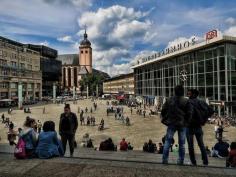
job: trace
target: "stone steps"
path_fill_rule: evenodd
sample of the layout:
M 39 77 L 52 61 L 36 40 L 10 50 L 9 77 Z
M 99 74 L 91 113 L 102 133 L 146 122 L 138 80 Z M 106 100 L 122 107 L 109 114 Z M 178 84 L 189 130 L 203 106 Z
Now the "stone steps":
M 117 152 L 111 151 L 95 151 L 94 149 L 82 148 L 76 148 L 74 154 L 74 158 L 85 159 L 103 160 L 112 161 L 123 161 L 132 162 L 153 163 L 161 163 L 162 161 L 162 156 L 161 154 L 151 153 L 146 153 L 137 150 L 124 152 L 120 151 L 115 151 Z M 209 157 L 209 166 L 214 167 L 225 167 L 225 159 L 222 159 Z M 8 153 L 13 154 L 14 150 L 14 148 L 13 147 L 6 144 L 1 144 L 0 147 L 0 153 Z M 176 164 L 178 156 L 178 154 L 172 153 L 170 151 L 169 158 L 169 163 L 172 164 Z M 196 154 L 196 158 L 199 166 L 202 164 L 201 156 L 198 154 Z M 188 154 L 186 154 L 185 163 L 187 165 L 191 164 L 189 158 Z M 65 157 L 69 157 L 69 147 L 67 147 L 67 151 L 65 155 Z
M 124 161 L 104 160 L 89 159 L 73 158 L 55 158 L 46 160 L 38 159 L 19 160 L 15 160 L 12 154 L 8 154 L 0 153 L 0 177 L 40 177 L 44 176 L 53 177 L 142 177 L 146 176 L 151 177 L 173 177 L 171 176 L 180 177 L 236 177 L 236 169 L 229 169 L 224 168 L 191 166 L 166 165 L 155 163 L 133 162 Z

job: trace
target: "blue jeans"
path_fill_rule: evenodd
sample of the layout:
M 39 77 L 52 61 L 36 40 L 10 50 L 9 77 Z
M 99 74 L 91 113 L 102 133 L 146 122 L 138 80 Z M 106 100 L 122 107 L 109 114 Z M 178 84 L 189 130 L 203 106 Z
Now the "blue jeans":
M 173 138 L 176 131 L 178 132 L 178 137 L 179 149 L 178 154 L 179 152 L 178 164 L 182 164 L 184 163 L 185 151 L 185 144 L 186 132 L 186 128 L 180 128 L 173 126 L 168 126 L 166 136 L 164 147 L 163 154 L 162 162 L 164 163 L 168 163 L 169 151 L 169 150 L 171 146 L 172 138 Z

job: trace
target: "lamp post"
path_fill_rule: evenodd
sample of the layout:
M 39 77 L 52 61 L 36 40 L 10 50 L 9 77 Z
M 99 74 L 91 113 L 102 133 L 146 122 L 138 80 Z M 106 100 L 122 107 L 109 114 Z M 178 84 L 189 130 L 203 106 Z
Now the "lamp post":
M 76 88 L 77 87 L 73 86 L 73 101 L 75 101 L 76 97 Z
M 21 109 L 22 107 L 22 84 L 20 81 L 18 84 L 18 108 Z
M 53 84 L 53 102 L 55 105 L 56 101 L 56 91 L 57 87 L 55 81 Z
M 98 98 L 98 85 L 96 85 L 96 95 Z
M 87 86 L 87 100 L 89 95 L 88 85 Z

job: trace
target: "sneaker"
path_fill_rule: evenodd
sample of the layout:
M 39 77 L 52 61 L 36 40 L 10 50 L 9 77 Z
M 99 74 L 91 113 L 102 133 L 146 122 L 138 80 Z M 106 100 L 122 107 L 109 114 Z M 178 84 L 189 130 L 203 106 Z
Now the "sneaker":
M 71 159 L 73 156 L 73 154 L 70 154 Z
M 179 160 L 177 161 L 177 165 L 183 165 L 185 163 L 183 161 Z
M 162 163 L 163 164 L 168 164 L 168 161 L 167 160 L 163 160 Z

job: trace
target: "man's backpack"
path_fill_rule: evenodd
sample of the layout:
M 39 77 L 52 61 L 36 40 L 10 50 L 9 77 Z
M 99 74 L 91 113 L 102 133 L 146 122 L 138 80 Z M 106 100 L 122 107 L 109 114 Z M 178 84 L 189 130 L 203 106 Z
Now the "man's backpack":
M 20 138 L 16 146 L 14 151 L 14 155 L 16 159 L 25 159 L 27 157 L 25 149 L 25 145 L 26 145 L 25 141 L 21 138 Z
M 191 102 L 193 106 L 193 119 L 195 119 L 193 123 L 191 124 L 199 125 L 203 126 L 208 120 L 208 118 L 212 116 L 214 112 L 214 110 L 205 102 L 201 100 L 197 100 L 197 102 Z

